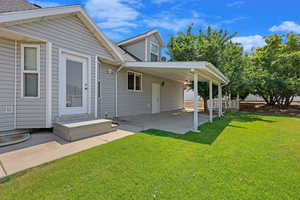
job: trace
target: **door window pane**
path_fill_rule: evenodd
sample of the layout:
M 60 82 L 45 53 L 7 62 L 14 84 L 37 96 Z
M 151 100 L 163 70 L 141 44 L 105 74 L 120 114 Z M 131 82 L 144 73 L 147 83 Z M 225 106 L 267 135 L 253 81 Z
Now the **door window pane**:
M 83 79 L 83 68 L 82 63 L 70 60 L 67 60 L 66 63 L 66 107 L 82 107 L 83 101 L 82 103 L 83 95 L 83 87 L 82 89 L 83 82 L 82 77 Z
M 38 74 L 30 73 L 24 73 L 24 96 L 27 97 L 38 97 Z
M 33 47 L 24 47 L 24 70 L 37 70 L 37 48 Z
M 132 72 L 128 72 L 128 90 L 134 90 L 134 73 Z

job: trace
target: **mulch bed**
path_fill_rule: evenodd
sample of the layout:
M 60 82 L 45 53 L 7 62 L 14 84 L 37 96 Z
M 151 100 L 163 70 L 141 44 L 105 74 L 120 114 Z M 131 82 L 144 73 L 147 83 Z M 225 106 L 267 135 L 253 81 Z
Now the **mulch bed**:
M 245 112 L 255 112 L 262 113 L 275 114 L 293 116 L 300 116 L 300 102 L 296 102 L 289 106 L 289 108 L 285 109 L 280 108 L 277 106 L 269 106 L 262 102 L 241 102 L 240 105 L 240 111 Z

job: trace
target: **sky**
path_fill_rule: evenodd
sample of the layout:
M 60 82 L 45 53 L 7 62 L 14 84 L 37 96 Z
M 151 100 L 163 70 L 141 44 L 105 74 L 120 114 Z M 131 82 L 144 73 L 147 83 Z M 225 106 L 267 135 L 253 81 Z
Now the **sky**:
M 260 47 L 265 44 L 264 39 L 265 36 L 275 33 L 281 34 L 289 32 L 300 34 L 300 0 L 201 0 L 149 0 L 145 1 L 141 0 L 45 0 L 28 0 L 44 7 L 48 7 L 68 5 L 79 4 L 84 8 L 93 20 L 109 39 L 116 41 L 120 41 L 133 36 L 147 31 L 151 29 L 159 29 L 165 43 L 167 44 L 169 37 L 181 31 L 185 31 L 189 25 L 193 24 L 195 32 L 200 28 L 205 30 L 209 25 L 216 29 L 225 29 L 232 33 L 238 32 L 236 36 L 233 40 L 242 44 L 246 52 L 250 51 L 252 47 Z

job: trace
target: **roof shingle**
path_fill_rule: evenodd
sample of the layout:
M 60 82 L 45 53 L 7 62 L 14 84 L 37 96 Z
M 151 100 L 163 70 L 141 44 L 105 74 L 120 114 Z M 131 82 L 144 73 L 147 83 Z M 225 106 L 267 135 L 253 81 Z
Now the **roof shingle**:
M 20 11 L 25 10 L 29 10 L 34 9 L 41 8 L 40 6 L 30 3 L 25 0 L 0 0 L 0 13 L 9 12 Z

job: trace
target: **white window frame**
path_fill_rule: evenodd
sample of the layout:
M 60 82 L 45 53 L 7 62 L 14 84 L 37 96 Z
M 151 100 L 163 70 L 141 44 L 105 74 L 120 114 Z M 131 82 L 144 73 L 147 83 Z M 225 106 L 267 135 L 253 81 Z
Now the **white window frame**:
M 139 72 L 131 71 L 127 71 L 127 87 L 128 91 L 135 92 L 143 92 L 143 74 Z M 128 75 L 129 73 L 133 73 L 134 75 L 134 88 L 133 90 L 129 89 L 128 88 Z M 140 79 L 141 81 L 140 86 L 140 90 L 136 90 L 136 75 L 140 75 L 141 79 Z
M 151 60 L 151 54 L 157 55 L 158 56 L 158 60 L 157 61 L 161 60 L 160 59 L 159 57 L 160 53 L 160 48 L 158 44 L 154 42 L 150 41 L 150 62 Z M 158 50 L 158 52 L 153 52 L 152 49 L 152 45 L 156 46 Z
M 27 99 L 36 99 L 40 98 L 40 45 L 38 44 L 21 44 L 21 97 Z M 25 74 L 37 74 L 38 76 L 38 94 L 36 97 L 24 96 L 24 78 Z M 25 70 L 24 61 L 24 51 L 26 47 L 36 48 L 37 50 L 37 62 L 36 70 Z

